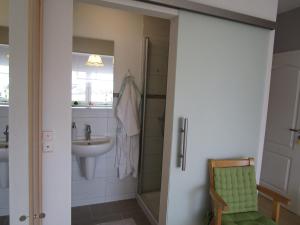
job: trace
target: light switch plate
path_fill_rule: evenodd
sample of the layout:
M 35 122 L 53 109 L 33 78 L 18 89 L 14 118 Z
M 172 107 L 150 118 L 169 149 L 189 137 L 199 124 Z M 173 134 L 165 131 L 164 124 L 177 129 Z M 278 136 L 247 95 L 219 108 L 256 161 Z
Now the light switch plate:
M 52 147 L 53 143 L 51 142 L 44 142 L 43 145 L 43 152 L 53 152 L 53 145 Z
M 54 136 L 54 132 L 52 131 L 43 131 L 42 134 L 43 151 L 44 152 L 53 152 L 53 146 Z
M 42 138 L 43 142 L 46 142 L 53 141 L 53 137 L 54 133 L 53 131 L 43 131 L 42 134 Z

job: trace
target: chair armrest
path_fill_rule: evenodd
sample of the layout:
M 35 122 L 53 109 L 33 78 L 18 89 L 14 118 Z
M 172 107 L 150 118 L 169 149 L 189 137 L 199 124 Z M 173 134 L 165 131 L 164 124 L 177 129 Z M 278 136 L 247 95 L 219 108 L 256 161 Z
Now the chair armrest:
M 270 189 L 260 185 L 257 185 L 257 189 L 258 191 L 263 193 L 264 194 L 268 195 L 270 197 L 275 201 L 279 202 L 285 205 L 288 205 L 290 203 L 290 199 L 289 199 L 282 195 L 278 193 L 271 190 Z
M 228 205 L 226 203 L 222 198 L 215 190 L 211 189 L 210 190 L 210 195 L 212 199 L 215 206 L 223 211 L 225 211 L 229 209 Z

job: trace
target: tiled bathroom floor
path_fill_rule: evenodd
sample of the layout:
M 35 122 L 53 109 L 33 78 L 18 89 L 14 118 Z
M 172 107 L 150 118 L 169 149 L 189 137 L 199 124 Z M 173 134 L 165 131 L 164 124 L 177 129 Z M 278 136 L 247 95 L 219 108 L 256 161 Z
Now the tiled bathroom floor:
M 136 225 L 150 225 L 150 223 L 135 199 L 126 200 L 120 201 L 101 204 L 78 207 L 72 208 L 72 225 L 97 225 L 101 223 L 120 220 L 122 219 L 131 218 L 135 221 Z
M 120 201 L 101 204 L 92 205 L 77 207 L 72 208 L 72 225 L 97 225 L 106 222 L 116 221 L 124 219 L 131 218 L 135 221 L 136 225 L 151 225 L 150 223 L 135 199 L 126 200 Z M 9 221 L 8 216 L 0 216 L 0 225 L 9 225 Z

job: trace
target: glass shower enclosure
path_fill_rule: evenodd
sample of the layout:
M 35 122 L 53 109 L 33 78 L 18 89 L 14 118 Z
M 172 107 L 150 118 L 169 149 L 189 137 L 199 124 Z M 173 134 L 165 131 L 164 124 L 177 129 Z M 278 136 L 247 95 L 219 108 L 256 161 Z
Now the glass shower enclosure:
M 140 164 L 138 192 L 138 199 L 146 208 L 154 222 L 158 223 L 160 198 L 161 181 L 162 171 L 163 146 L 164 140 L 165 109 L 166 101 L 168 53 L 169 39 L 168 34 L 164 37 L 145 37 L 144 79 L 144 89 L 142 111 L 142 129 L 140 143 Z

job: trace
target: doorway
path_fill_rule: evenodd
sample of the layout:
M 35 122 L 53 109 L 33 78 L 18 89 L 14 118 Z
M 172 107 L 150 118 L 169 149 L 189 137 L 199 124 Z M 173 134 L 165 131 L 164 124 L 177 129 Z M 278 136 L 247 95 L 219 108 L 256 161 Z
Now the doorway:
M 132 219 L 137 225 L 158 224 L 162 168 L 165 114 L 169 50 L 170 20 L 146 15 L 139 12 L 134 12 L 74 1 L 73 42 L 72 71 L 72 125 L 70 124 L 72 136 L 72 178 L 71 182 L 72 190 L 72 224 L 114 222 Z M 131 174 L 120 178 L 120 170 L 116 164 L 119 159 L 117 154 L 123 149 L 118 145 L 117 132 L 119 122 L 115 115 L 116 105 L 120 100 L 123 83 L 129 76 L 135 83 L 140 100 L 139 112 L 140 122 L 139 146 L 138 177 Z M 86 142 L 90 146 L 99 141 L 107 143 L 105 151 L 91 157 L 81 154 L 82 145 Z M 95 65 L 88 64 L 92 57 L 99 63 Z M 91 168 L 91 159 L 94 163 Z
M 300 164 L 299 129 L 300 124 L 299 115 L 299 94 L 300 64 L 298 60 L 300 56 L 299 51 L 274 54 L 271 80 L 270 93 L 266 134 L 262 166 L 261 182 L 272 189 L 290 197 L 291 203 L 287 208 L 299 216 L 300 214 L 300 181 L 298 173 Z

